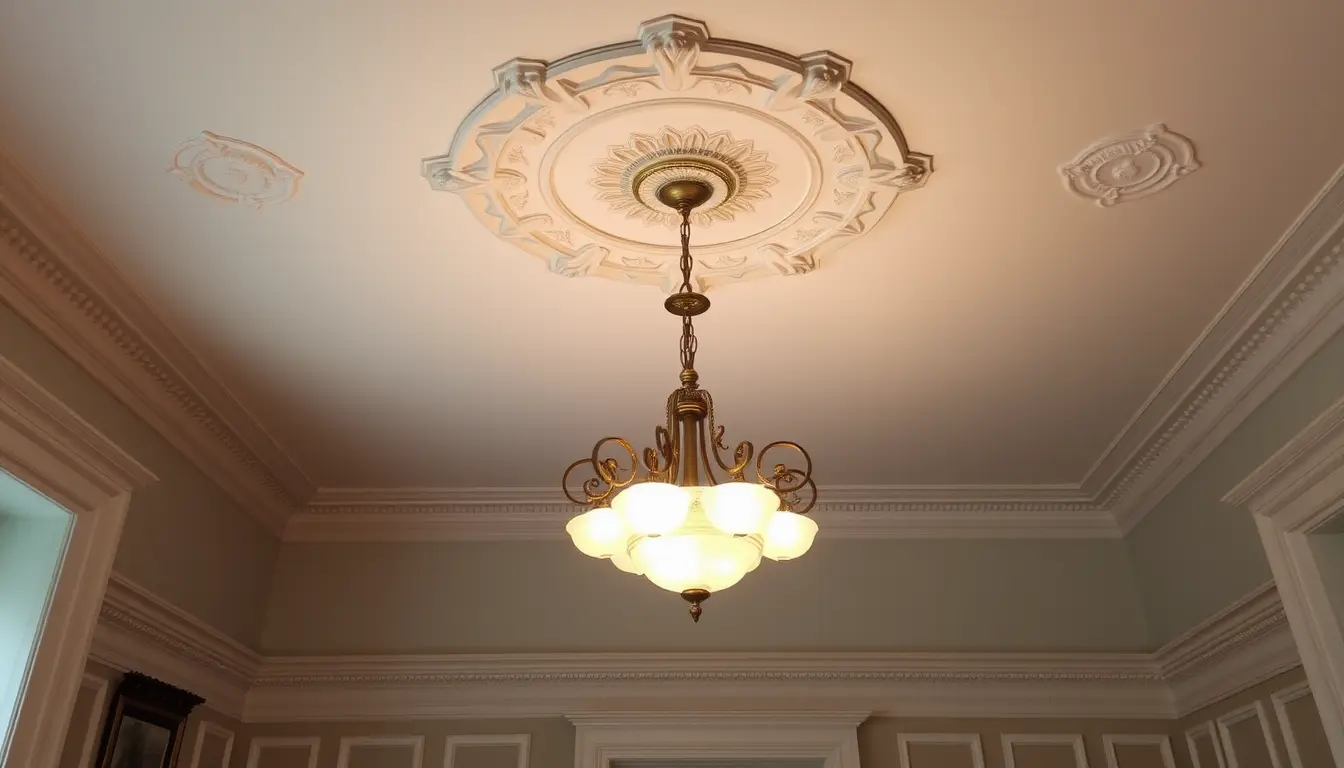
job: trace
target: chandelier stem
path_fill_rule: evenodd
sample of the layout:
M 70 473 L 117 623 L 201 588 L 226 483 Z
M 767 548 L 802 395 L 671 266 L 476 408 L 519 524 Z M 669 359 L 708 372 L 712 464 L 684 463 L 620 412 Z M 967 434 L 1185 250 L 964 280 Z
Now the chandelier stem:
M 678 415 L 682 435 L 681 442 L 680 468 L 681 472 L 680 485 L 684 487 L 695 487 L 701 485 L 699 468 L 701 460 L 700 453 L 701 442 L 700 437 L 702 419 L 701 415 L 695 412 L 683 412 Z

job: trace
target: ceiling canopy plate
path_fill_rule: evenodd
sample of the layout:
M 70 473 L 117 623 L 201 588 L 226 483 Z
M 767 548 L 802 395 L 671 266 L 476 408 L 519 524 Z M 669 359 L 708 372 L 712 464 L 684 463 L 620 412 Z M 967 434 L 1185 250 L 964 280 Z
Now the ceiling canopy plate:
M 710 38 L 704 22 L 667 15 L 640 25 L 638 40 L 582 52 L 553 63 L 517 58 L 494 69 L 496 87 L 459 126 L 447 154 L 423 161 L 423 174 L 434 189 L 456 193 L 494 234 L 545 260 L 552 271 L 565 276 L 592 276 L 674 289 L 679 281 L 678 214 L 660 202 L 658 192 L 670 183 L 694 182 L 710 189 L 707 199 L 695 209 L 697 290 L 725 282 L 810 272 L 824 255 L 872 228 L 902 192 L 925 184 L 933 158 L 909 150 L 894 117 L 849 80 L 850 62 L 826 51 L 796 57 L 754 45 Z

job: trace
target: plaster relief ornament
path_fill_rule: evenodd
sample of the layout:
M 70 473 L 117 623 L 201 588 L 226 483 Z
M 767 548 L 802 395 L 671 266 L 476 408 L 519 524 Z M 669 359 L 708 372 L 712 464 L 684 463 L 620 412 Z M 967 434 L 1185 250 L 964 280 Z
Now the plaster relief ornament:
M 169 172 L 203 193 L 222 201 L 245 204 L 255 209 L 283 202 L 294 195 L 304 174 L 274 154 L 254 144 L 205 131 L 179 145 L 175 151 Z
M 577 53 L 552 63 L 517 58 L 494 69 L 495 89 L 461 123 L 446 154 L 424 160 L 421 170 L 433 189 L 457 193 L 489 231 L 544 260 L 553 273 L 571 277 L 590 276 L 674 289 L 680 281 L 677 215 L 657 199 L 657 190 L 675 181 L 707 184 L 713 194 L 691 214 L 700 234 L 694 277 L 698 291 L 729 281 L 810 272 L 823 256 L 872 228 L 900 194 L 926 184 L 933 158 L 910 150 L 893 116 L 849 80 L 851 62 L 824 50 L 797 57 L 752 45 L 712 39 L 704 22 L 668 15 L 639 25 L 637 40 Z
M 1061 167 L 1060 172 L 1067 188 L 1083 198 L 1095 200 L 1097 205 L 1105 207 L 1141 198 L 1161 191 L 1200 167 L 1192 143 L 1185 137 L 1167 130 L 1165 124 L 1155 124 L 1142 130 L 1100 141 L 1087 148 L 1071 163 Z

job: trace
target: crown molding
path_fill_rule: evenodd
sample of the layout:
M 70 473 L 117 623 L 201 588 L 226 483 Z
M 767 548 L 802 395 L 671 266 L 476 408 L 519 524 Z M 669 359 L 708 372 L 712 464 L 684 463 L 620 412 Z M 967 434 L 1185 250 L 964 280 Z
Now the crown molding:
M 113 575 L 91 657 L 116 669 L 137 669 L 204 696 L 211 707 L 245 722 L 580 716 L 617 710 L 650 713 L 725 711 L 861 711 L 890 716 L 1175 718 L 1299 665 L 1274 587 L 1265 585 L 1155 652 L 877 652 L 398 654 L 321 656 L 262 656 L 122 577 Z
M 219 484 L 249 512 L 277 532 L 292 509 L 312 491 L 307 478 L 257 422 L 193 353 L 185 346 L 128 283 L 5 152 L 0 154 L 0 298 Z
M 1116 538 L 1119 534 L 1109 514 L 1097 508 L 1069 487 L 909 486 L 844 486 L 823 488 L 817 508 L 811 513 L 821 525 L 821 536 L 835 538 Z M 564 522 L 577 513 L 557 488 L 483 489 L 319 489 L 311 502 L 292 515 L 282 537 L 288 542 L 380 541 L 457 541 L 564 540 Z
M 108 583 L 90 655 L 94 660 L 122 671 L 139 671 L 191 691 L 205 698 L 211 708 L 236 719 L 242 716 L 244 700 L 260 666 L 260 659 L 255 652 L 115 572 Z
M 1267 255 L 1085 477 L 1080 486 L 1100 507 L 1110 510 L 1122 532 L 1127 533 L 1329 339 L 1344 327 L 1344 235 L 1344 169 L 1343 165 Z
M 1344 465 L 1344 398 L 1341 398 L 1223 497 L 1222 501 L 1239 506 L 1245 505 L 1253 514 L 1273 517 L 1317 486 L 1320 481 Z M 1322 498 L 1321 502 L 1309 504 L 1304 516 L 1312 518 L 1329 511 L 1330 499 Z

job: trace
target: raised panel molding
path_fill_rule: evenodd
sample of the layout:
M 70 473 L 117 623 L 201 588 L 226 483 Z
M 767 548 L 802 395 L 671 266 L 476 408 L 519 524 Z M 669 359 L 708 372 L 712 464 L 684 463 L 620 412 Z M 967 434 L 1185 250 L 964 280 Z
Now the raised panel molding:
M 530 760 L 530 734 L 473 734 L 471 735 L 451 735 L 446 738 L 445 747 L 444 768 L 455 768 L 456 752 L 458 748 L 485 747 L 513 747 L 517 750 L 515 768 L 529 768 Z
M 1294 701 L 1312 694 L 1308 681 L 1303 681 L 1290 687 L 1274 692 L 1270 697 L 1281 732 L 1290 764 L 1292 768 L 1312 768 L 1303 764 L 1299 748 L 1295 737 L 1291 719 L 1287 710 L 1287 705 Z
M 357 747 L 384 748 L 404 748 L 409 747 L 411 751 L 411 763 L 403 768 L 422 768 L 424 744 L 424 736 L 342 736 L 339 742 L 336 768 L 349 768 L 349 764 L 352 750 Z
M 251 739 L 249 747 L 248 756 L 245 768 L 267 768 L 260 763 L 264 751 L 268 749 L 289 749 L 306 748 L 308 752 L 308 759 L 306 768 L 317 768 L 321 742 L 319 737 L 260 737 Z
M 83 677 L 80 685 L 81 689 L 93 690 L 94 696 L 88 721 L 85 726 L 80 753 L 78 768 L 90 768 L 91 763 L 103 720 L 106 701 L 110 683 L 107 679 L 86 673 Z
M 1005 768 L 1017 768 L 1016 758 L 1014 752 L 1014 745 L 1036 745 L 1041 746 L 1054 745 L 1071 747 L 1075 763 L 1075 768 L 1089 768 L 1082 734 L 1003 734 L 1001 738 L 1004 757 Z M 1022 768 L 1032 768 L 1029 764 Z
M 766 755 L 778 758 L 819 759 L 825 768 L 859 768 L 857 727 L 869 716 L 869 712 L 701 712 L 659 713 L 629 711 L 567 715 L 575 725 L 575 768 L 606 768 L 615 760 L 641 760 L 754 759 Z
M 1193 768 L 1227 768 L 1214 722 L 1210 720 L 1187 730 L 1185 734 L 1185 740 Z M 1216 759 L 1216 765 L 1205 765 L 1200 761 L 1197 742 L 1201 739 L 1207 739 Z
M 1168 736 L 1159 734 L 1105 734 L 1102 738 L 1108 768 L 1128 768 L 1119 763 L 1116 746 L 1150 746 L 1158 749 L 1162 758 L 1164 768 L 1176 768 L 1174 756 Z
M 920 744 L 965 746 L 971 758 L 973 768 L 985 768 L 985 760 L 981 739 L 979 733 L 960 733 L 956 734 L 938 733 L 899 733 L 898 738 L 898 749 L 901 763 L 899 768 L 922 768 L 912 765 L 910 754 L 910 744 Z
M 1228 768 L 1241 768 L 1232 737 L 1231 728 L 1239 723 L 1254 719 L 1258 720 L 1259 728 L 1273 768 L 1281 768 L 1279 757 L 1263 702 L 1257 701 L 1229 712 L 1216 719 L 1216 726 Z
M 189 764 L 190 768 L 230 768 L 233 746 L 235 738 L 234 732 L 206 720 L 200 720 L 198 726 Z M 200 762 L 205 742 L 206 736 L 213 736 L 224 741 L 223 754 L 219 764 L 215 766 L 202 766 Z

